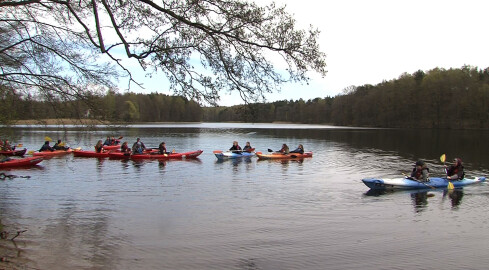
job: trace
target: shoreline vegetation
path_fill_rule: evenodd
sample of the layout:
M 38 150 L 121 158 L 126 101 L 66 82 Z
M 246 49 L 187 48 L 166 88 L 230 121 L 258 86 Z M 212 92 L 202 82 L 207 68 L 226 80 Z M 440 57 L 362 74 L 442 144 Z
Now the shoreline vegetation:
M 83 99 L 68 101 L 53 100 L 49 101 L 24 96 L 20 93 L 12 92 L 2 100 L 0 108 L 0 122 L 19 125 L 123 125 L 143 123 L 272 123 L 318 124 L 348 127 L 438 129 L 453 129 L 480 130 L 489 129 L 489 68 L 484 69 L 468 66 L 456 69 L 444 69 L 436 68 L 426 72 L 419 70 L 413 74 L 403 73 L 399 78 L 373 85 L 353 86 L 344 89 L 342 94 L 332 97 L 317 98 L 309 100 L 285 100 L 262 103 L 251 103 L 243 105 L 208 107 L 180 96 L 170 96 L 158 93 L 143 94 L 129 93 L 122 94 L 112 91 L 95 96 L 88 100 Z

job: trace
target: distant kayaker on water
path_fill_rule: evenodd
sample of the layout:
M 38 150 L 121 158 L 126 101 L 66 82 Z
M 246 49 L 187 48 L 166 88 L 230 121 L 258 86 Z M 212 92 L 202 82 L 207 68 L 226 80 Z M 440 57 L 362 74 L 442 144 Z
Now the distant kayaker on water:
M 424 161 L 418 160 L 415 164 L 415 166 L 412 171 L 411 176 L 408 178 L 414 180 L 421 182 L 428 182 L 429 180 L 429 169 Z
M 296 153 L 303 154 L 304 152 L 304 148 L 302 144 L 299 144 L 297 148 L 289 153 Z
M 284 143 L 282 146 L 282 148 L 277 152 L 279 152 L 283 154 L 289 154 L 290 150 L 289 152 L 289 146 L 288 148 L 287 144 Z
M 131 151 L 131 150 L 128 146 L 127 140 L 126 142 L 124 142 L 121 146 L 121 152 L 126 153 L 130 153 Z
M 159 154 L 163 155 L 165 154 L 169 154 L 169 152 L 167 152 L 166 146 L 165 142 L 161 142 L 159 145 L 158 150 L 159 150 Z
M 101 153 L 103 149 L 104 143 L 103 145 L 102 140 L 99 140 L 95 146 L 95 150 L 97 153 Z
M 253 147 L 252 149 L 250 142 L 246 142 L 246 144 L 244 148 L 243 147 L 243 151 L 247 152 L 251 152 L 253 151 Z
M 5 140 L 2 146 L 2 150 L 6 151 L 10 151 L 15 150 L 15 147 L 12 147 L 9 142 L 8 140 Z
M 55 142 L 55 145 L 53 147 L 54 150 L 65 150 L 65 151 L 69 149 L 69 147 L 65 147 L 61 140 L 59 138 L 56 144 Z
M 44 145 L 43 145 L 39 151 L 39 152 L 48 151 L 54 151 L 54 149 L 49 145 L 49 141 L 45 141 Z
M 453 161 L 453 162 L 454 163 L 447 168 L 446 167 L 447 179 L 452 180 L 462 180 L 464 177 L 465 176 L 464 169 L 462 162 L 463 161 L 459 158 L 455 158 Z
M 237 141 L 233 141 L 233 145 L 232 146 L 229 150 L 233 152 L 241 152 L 242 150 L 242 149 L 239 145 Z
M 133 144 L 132 148 L 132 152 L 135 153 L 141 154 L 146 148 L 143 142 L 141 142 L 140 138 L 137 138 L 137 141 Z

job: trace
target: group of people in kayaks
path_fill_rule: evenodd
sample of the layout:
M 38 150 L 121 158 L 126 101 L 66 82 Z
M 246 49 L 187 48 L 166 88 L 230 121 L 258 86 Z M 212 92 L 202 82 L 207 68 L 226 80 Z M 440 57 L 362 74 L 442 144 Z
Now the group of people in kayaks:
M 139 137 L 138 137 L 130 149 L 127 141 L 123 142 L 120 146 L 120 150 L 122 153 L 135 154 L 142 154 L 148 149 Z M 103 144 L 100 139 L 95 146 L 95 151 L 100 154 L 104 149 L 105 145 L 106 146 L 120 145 L 120 139 L 118 139 L 107 137 L 107 139 Z M 167 151 L 165 142 L 161 142 L 158 147 L 156 151 L 150 153 L 152 154 L 168 154 L 172 153 Z
M 304 152 L 304 148 L 302 144 L 299 144 L 297 148 L 295 150 L 291 151 L 290 151 L 288 146 L 286 145 L 288 144 L 283 144 L 280 150 L 276 151 L 269 149 L 269 152 L 281 153 L 282 154 L 296 153 L 303 154 Z M 232 147 L 228 150 L 235 153 L 246 152 L 252 152 L 254 148 L 252 148 L 250 142 L 246 142 L 244 149 L 240 147 L 237 141 L 234 141 Z
M 461 158 L 456 158 L 453 160 L 453 164 L 449 165 L 449 166 L 445 164 L 445 170 L 448 180 L 460 180 L 464 179 L 465 175 L 464 168 Z M 429 169 L 426 163 L 422 160 L 418 160 L 415 164 L 410 176 L 406 178 L 420 182 L 429 182 Z

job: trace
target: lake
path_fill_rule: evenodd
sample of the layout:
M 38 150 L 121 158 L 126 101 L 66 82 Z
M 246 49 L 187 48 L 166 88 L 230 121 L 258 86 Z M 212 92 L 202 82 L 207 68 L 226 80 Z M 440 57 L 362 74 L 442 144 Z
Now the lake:
M 484 183 L 451 192 L 441 189 L 418 192 L 412 191 L 372 193 L 360 180 L 369 177 L 397 177 L 410 172 L 417 158 L 428 162 L 432 176 L 443 176 L 443 165 L 438 158 L 445 152 L 448 161 L 456 157 L 462 158 L 468 176 L 489 176 L 488 131 L 369 129 L 335 127 L 318 125 L 189 123 L 140 125 L 124 127 L 98 127 L 94 130 L 46 127 L 3 129 L 3 135 L 31 150 L 40 149 L 45 136 L 66 141 L 70 146 L 92 150 L 97 140 L 110 136 L 121 137 L 131 145 L 138 136 L 150 148 L 165 140 L 167 148 L 182 152 L 201 149 L 204 153 L 196 160 L 145 161 L 140 162 L 65 156 L 45 160 L 34 168 L 3 171 L 20 177 L 0 181 L 0 220 L 12 237 L 19 230 L 27 230 L 13 241 L 2 240 L 3 247 L 17 251 L 6 259 L 28 269 L 233 269 L 241 270 L 288 269 L 486 269 L 489 264 L 489 224 L 488 220 L 489 186 Z M 299 144 L 315 154 L 311 159 L 282 161 L 250 159 L 218 161 L 211 151 L 229 149 L 235 139 L 243 146 L 247 140 L 259 151 L 277 150 L 286 142 L 292 150 Z

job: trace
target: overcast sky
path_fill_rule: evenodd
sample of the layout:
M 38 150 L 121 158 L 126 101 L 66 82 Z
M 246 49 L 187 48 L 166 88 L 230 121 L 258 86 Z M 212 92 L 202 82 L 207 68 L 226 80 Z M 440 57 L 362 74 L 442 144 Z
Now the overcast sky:
M 375 84 L 396 78 L 404 72 L 412 73 L 420 69 L 426 71 L 436 67 L 445 68 L 459 68 L 465 64 L 482 68 L 489 67 L 489 15 L 489 1 L 475 0 L 454 1 L 449 0 L 301 0 L 275 0 L 278 5 L 286 4 L 288 12 L 293 14 L 299 27 L 306 29 L 311 24 L 321 31 L 319 43 L 321 50 L 327 54 L 327 76 L 323 78 L 311 72 L 313 79 L 309 85 L 294 84 L 284 86 L 282 92 L 268 96 L 269 101 L 281 100 L 312 99 L 318 97 L 335 96 L 348 86 L 354 85 Z M 237 103 L 238 98 L 222 93 L 221 105 L 232 105 Z

